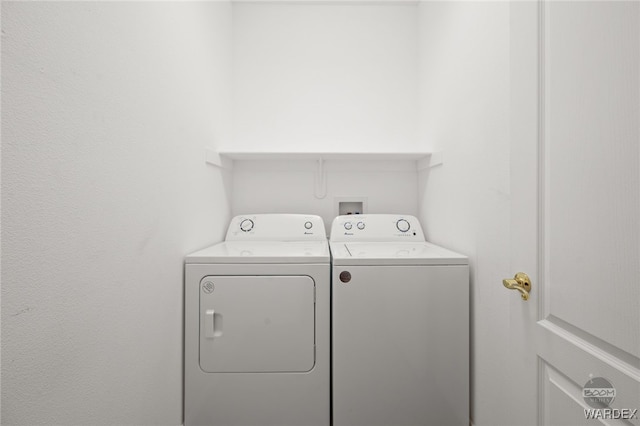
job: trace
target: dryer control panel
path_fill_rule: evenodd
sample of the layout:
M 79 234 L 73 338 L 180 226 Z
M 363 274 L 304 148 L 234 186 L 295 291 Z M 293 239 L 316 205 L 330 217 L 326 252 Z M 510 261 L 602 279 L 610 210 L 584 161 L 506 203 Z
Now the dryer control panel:
M 345 215 L 336 217 L 333 222 L 331 229 L 331 235 L 330 240 L 334 242 L 349 241 L 354 242 L 361 241 L 380 242 L 391 241 L 424 242 L 425 238 L 419 221 L 414 216 L 408 215 L 380 214 L 369 214 L 367 215 Z
M 230 223 L 225 240 L 228 241 L 326 241 L 326 234 L 323 220 L 318 215 L 288 214 L 251 214 L 249 215 L 240 215 L 233 218 Z

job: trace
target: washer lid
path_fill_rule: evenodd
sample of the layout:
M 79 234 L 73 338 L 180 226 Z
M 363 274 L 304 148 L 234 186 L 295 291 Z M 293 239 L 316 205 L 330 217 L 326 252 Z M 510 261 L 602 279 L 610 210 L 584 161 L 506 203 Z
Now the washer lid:
M 392 242 L 376 243 L 363 242 L 343 243 L 330 243 L 334 265 L 369 265 L 373 266 L 390 265 L 468 265 L 467 257 L 427 242 L 415 243 Z
M 230 264 L 243 263 L 280 264 L 303 263 L 329 263 L 330 257 L 328 245 L 326 241 L 299 241 L 295 242 L 269 241 L 228 241 L 217 244 L 191 254 L 186 257 L 186 263 L 219 263 Z

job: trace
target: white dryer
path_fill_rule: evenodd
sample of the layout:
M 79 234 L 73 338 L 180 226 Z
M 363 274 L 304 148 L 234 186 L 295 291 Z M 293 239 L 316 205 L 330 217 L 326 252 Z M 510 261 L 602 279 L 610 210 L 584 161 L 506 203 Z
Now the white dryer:
M 404 215 L 351 215 L 337 217 L 332 224 L 330 243 L 332 258 L 332 403 L 334 426 L 469 425 L 469 273 L 467 257 L 426 242 L 419 222 L 415 217 Z
M 185 268 L 185 384 L 184 425 L 328 426 L 330 422 L 330 257 L 323 220 L 317 215 L 240 215 L 231 221 L 225 241 L 187 256 Z

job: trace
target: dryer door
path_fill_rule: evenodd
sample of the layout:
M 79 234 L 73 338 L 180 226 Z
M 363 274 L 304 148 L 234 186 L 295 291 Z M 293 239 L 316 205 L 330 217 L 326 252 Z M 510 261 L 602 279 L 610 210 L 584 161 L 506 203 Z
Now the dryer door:
M 204 372 L 304 372 L 311 370 L 315 363 L 315 282 L 308 276 L 207 276 L 202 279 L 200 285 L 200 366 Z

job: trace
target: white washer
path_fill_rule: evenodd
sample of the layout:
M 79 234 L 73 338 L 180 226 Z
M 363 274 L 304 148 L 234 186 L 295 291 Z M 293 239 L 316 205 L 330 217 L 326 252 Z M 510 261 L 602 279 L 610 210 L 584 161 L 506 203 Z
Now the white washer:
M 317 215 L 240 215 L 231 220 L 225 241 L 187 256 L 185 270 L 185 425 L 328 426 L 330 422 L 330 257 L 323 220 Z
M 466 257 L 426 242 L 419 222 L 415 217 L 398 215 L 352 215 L 336 217 L 332 225 L 330 243 L 332 258 L 332 403 L 334 426 L 469 425 L 469 271 Z

